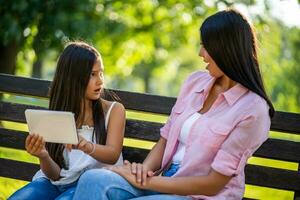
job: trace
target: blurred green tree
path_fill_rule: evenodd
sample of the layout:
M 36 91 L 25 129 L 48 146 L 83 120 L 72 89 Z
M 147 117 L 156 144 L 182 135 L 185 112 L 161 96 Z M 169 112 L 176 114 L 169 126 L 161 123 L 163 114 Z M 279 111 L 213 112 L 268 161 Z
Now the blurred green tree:
M 60 52 L 65 42 L 69 40 L 70 38 L 79 39 L 91 38 L 97 31 L 97 25 L 99 20 L 107 21 L 100 16 L 95 10 L 97 3 L 96 1 L 64 0 L 65 1 L 53 0 L 43 1 L 35 0 L 21 1 L 23 0 L 9 1 L 1 0 L 0 14 L 1 16 L 0 22 L 2 30 L 0 34 L 0 50 L 4 53 L 0 55 L 1 72 L 6 73 L 14 74 L 16 67 L 16 56 L 20 50 L 30 48 L 34 50 L 35 56 L 33 65 L 32 76 L 37 77 L 41 77 L 41 71 L 42 63 L 50 49 L 59 52 Z
M 49 55 L 54 52 L 58 54 L 67 40 L 82 39 L 95 45 L 100 51 L 104 59 L 109 86 L 115 88 L 167 95 L 176 95 L 183 79 L 192 71 L 202 67 L 197 54 L 199 47 L 199 27 L 203 19 L 220 9 L 230 6 L 243 6 L 249 10 L 253 10 L 258 3 L 256 0 L 227 0 L 207 1 L 201 0 L 193 1 L 183 0 L 179 1 L 171 0 L 160 1 L 156 0 L 130 0 L 126 1 L 96 0 L 81 1 L 77 0 L 50 0 L 44 1 L 32 0 L 24 1 L 20 0 L 12 1 L 0 0 L 1 4 L 0 11 L 1 16 L 0 21 L 1 30 L 0 37 L 0 50 L 4 53 L 0 55 L 1 72 L 14 73 L 17 59 L 18 66 L 25 67 L 25 63 L 20 60 L 33 57 L 30 62 L 32 66 L 31 75 L 35 77 L 40 77 L 45 62 L 49 60 Z M 299 71 L 297 67 L 299 62 L 299 28 L 290 28 L 272 17 L 269 12 L 271 1 L 264 1 L 263 12 L 252 14 L 251 18 L 257 30 L 260 43 L 260 60 L 262 70 L 265 76 L 267 90 L 279 109 L 294 110 L 299 108 Z M 51 75 L 45 78 L 51 79 Z
M 9 1 L 1 0 L 0 3 L 0 24 L 1 28 L 0 37 L 0 52 L 2 52 L 0 55 L 0 72 L 13 74 L 15 72 L 15 68 L 16 58 L 17 54 L 24 44 L 25 38 L 29 35 L 30 27 L 34 26 L 39 17 L 39 13 L 41 13 L 43 5 L 42 5 L 41 1 L 36 0 L 22 1 L 23 0 Z

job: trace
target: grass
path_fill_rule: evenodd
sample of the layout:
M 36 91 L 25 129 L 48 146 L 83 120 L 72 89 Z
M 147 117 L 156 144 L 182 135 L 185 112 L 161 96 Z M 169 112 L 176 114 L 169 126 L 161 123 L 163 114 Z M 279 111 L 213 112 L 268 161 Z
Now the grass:
M 250 185 L 246 185 L 245 197 L 257 199 L 274 200 L 293 200 L 293 192 L 288 191 Z M 6 178 L 0 177 L 0 200 L 6 199 L 14 192 L 29 182 Z M 298 170 L 298 165 L 297 163 L 253 157 L 248 160 L 248 163 L 257 165 L 268 166 L 278 168 L 293 170 Z M 38 159 L 30 155 L 25 151 L 7 148 L 0 147 L 0 158 L 4 158 L 23 161 L 25 162 L 38 163 Z M 163 123 L 167 120 L 167 116 L 160 115 L 150 114 L 140 112 L 126 111 L 127 118 L 157 122 Z M 14 97 L 10 95 L 5 95 L 5 101 L 27 104 L 32 105 L 48 106 L 47 100 L 37 101 L 36 100 L 32 101 L 32 98 Z M 138 147 L 146 149 L 151 149 L 155 143 L 151 142 L 132 139 L 124 138 L 124 145 L 132 147 Z M 292 134 L 285 134 L 274 132 L 270 132 L 270 137 L 275 138 L 295 141 L 300 142 L 300 136 Z M 2 125 L 6 128 L 23 131 L 28 131 L 26 124 L 3 121 Z

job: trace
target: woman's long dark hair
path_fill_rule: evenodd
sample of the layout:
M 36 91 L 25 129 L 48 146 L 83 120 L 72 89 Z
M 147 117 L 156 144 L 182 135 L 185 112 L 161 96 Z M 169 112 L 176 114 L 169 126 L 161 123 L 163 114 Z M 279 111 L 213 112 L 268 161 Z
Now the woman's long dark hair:
M 244 16 L 234 9 L 230 9 L 223 11 L 221 11 L 207 18 L 203 23 L 200 29 L 200 32 L 203 46 L 218 66 L 228 77 L 254 92 L 266 100 L 266 101 L 269 106 L 269 114 L 272 119 L 274 112 L 274 108 L 266 93 L 259 68 L 259 64 L 257 58 L 257 52 L 256 37 L 253 29 Z
M 49 105 L 49 110 L 66 111 L 73 112 L 77 126 L 83 125 L 84 113 L 80 113 L 86 106 L 84 101 L 87 87 L 93 67 L 96 61 L 100 60 L 102 66 L 103 64 L 100 55 L 96 49 L 89 45 L 83 42 L 70 42 L 65 48 L 59 58 L 54 78 L 49 93 L 50 100 Z M 101 100 L 97 99 L 92 101 L 92 109 L 94 129 L 93 136 L 96 135 L 96 142 L 100 144 L 105 144 L 107 135 L 105 127 L 105 120 Z M 64 145 L 56 143 L 46 143 L 46 147 L 52 159 L 62 168 L 67 168 L 63 156 Z

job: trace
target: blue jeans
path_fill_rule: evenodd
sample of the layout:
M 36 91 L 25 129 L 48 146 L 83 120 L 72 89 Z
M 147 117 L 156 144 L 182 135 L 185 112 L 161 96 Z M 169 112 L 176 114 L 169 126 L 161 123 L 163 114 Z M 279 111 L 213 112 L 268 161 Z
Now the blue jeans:
M 12 195 L 7 199 L 10 200 L 42 200 L 40 199 L 47 200 L 54 200 L 52 199 L 61 200 L 71 200 L 73 197 L 76 188 L 77 182 L 77 181 L 73 183 L 66 185 L 61 185 L 57 186 L 52 184 L 48 179 L 44 178 L 39 178 L 31 182 L 22 188 L 18 190 Z
M 84 199 L 89 200 L 126 200 L 130 199 L 139 200 L 155 200 L 159 199 L 166 200 L 187 200 L 191 199 L 191 197 L 166 194 L 159 193 L 154 191 L 146 190 L 139 189 L 133 186 L 125 179 L 121 176 L 111 171 L 103 169 L 93 169 L 88 171 L 87 171 L 80 177 L 74 196 L 74 200 L 79 200 Z
M 178 170 L 180 168 L 180 164 L 176 163 L 172 163 L 168 168 L 167 170 L 163 171 L 162 176 L 170 177 L 174 175 Z

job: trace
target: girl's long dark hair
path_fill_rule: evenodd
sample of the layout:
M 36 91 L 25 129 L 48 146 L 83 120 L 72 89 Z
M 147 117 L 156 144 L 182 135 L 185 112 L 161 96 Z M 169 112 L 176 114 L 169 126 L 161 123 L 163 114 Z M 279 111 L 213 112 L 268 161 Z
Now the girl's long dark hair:
M 96 61 L 100 60 L 102 66 L 103 64 L 100 55 L 96 49 L 89 45 L 83 42 L 70 42 L 65 48 L 59 58 L 54 78 L 49 93 L 50 100 L 49 105 L 49 110 L 66 111 L 73 112 L 77 126 L 83 125 L 84 113 L 81 113 L 86 106 L 84 102 L 87 87 L 93 67 Z M 107 135 L 105 127 L 105 120 L 101 100 L 97 99 L 92 101 L 92 109 L 94 129 L 93 136 L 96 135 L 96 142 L 99 144 L 105 144 Z M 52 159 L 62 168 L 67 168 L 63 155 L 64 145 L 56 143 L 46 143 L 46 147 Z
M 257 58 L 257 52 L 256 37 L 253 29 L 244 16 L 234 9 L 229 9 L 224 11 L 221 11 L 207 18 L 203 23 L 200 29 L 202 44 L 208 53 L 213 59 L 217 65 L 228 77 L 254 92 L 266 100 L 266 101 L 269 106 L 269 114 L 272 119 L 274 112 L 274 108 L 266 93 L 259 68 L 259 64 Z

